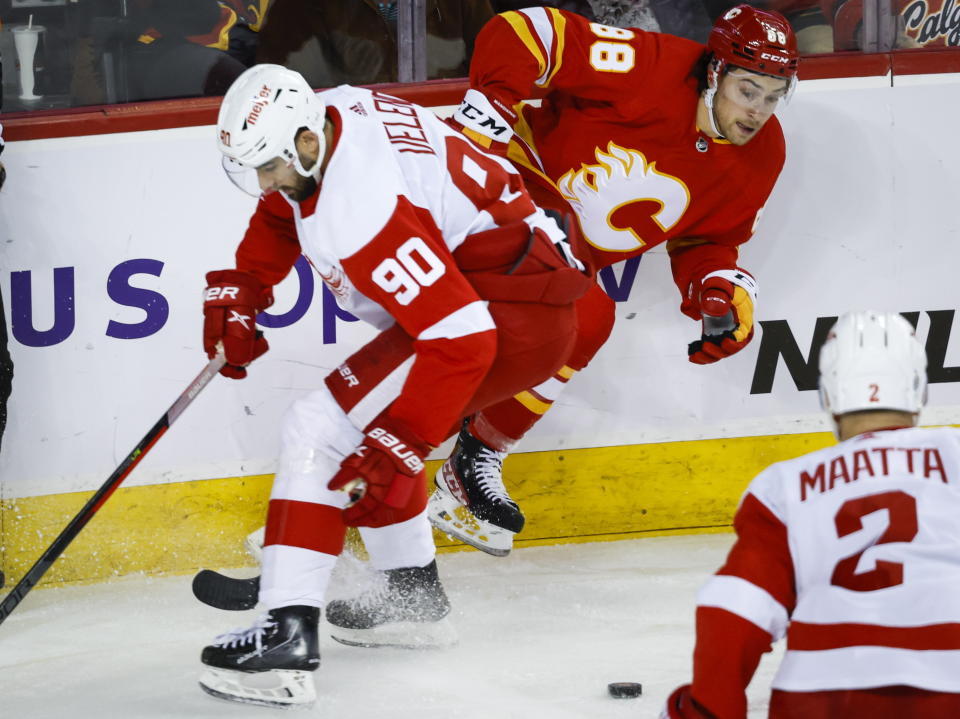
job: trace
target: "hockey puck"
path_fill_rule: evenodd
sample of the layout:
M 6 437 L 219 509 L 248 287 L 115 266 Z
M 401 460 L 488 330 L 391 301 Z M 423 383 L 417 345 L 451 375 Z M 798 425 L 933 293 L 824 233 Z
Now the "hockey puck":
M 635 698 L 641 696 L 642 692 L 642 684 L 634 682 L 614 682 L 607 685 L 610 696 L 617 698 Z

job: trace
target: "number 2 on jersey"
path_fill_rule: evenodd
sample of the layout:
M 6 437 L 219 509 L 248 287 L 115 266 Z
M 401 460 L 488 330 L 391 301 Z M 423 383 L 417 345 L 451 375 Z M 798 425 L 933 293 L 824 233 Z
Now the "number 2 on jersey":
M 873 570 L 856 574 L 857 566 L 864 552 L 874 545 L 895 542 L 911 542 L 918 534 L 918 524 L 916 500 L 913 496 L 902 491 L 889 491 L 848 500 L 840 508 L 834 518 L 838 536 L 842 538 L 863 529 L 862 517 L 885 508 L 888 513 L 888 525 L 885 531 L 875 540 L 858 552 L 841 560 L 835 565 L 830 584 L 851 590 L 865 592 L 896 586 L 903 583 L 903 563 L 877 559 Z

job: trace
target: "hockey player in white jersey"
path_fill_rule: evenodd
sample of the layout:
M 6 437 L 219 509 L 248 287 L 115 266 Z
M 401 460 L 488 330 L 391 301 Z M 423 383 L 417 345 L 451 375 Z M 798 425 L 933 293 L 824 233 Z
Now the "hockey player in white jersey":
M 426 516 L 427 493 L 423 462 L 430 450 L 458 430 L 461 418 L 549 376 L 563 364 L 575 338 L 573 302 L 593 281 L 563 256 L 564 233 L 530 199 L 517 172 L 505 161 L 485 154 L 422 107 L 381 93 L 344 86 L 315 95 L 300 75 L 277 65 L 258 65 L 241 74 L 225 96 L 218 119 L 218 143 L 231 178 L 261 197 L 236 256 L 236 268 L 208 273 L 204 307 L 204 346 L 209 356 L 225 351 L 227 377 L 244 378 L 249 364 L 269 348 L 254 324 L 256 315 L 272 303 L 271 288 L 289 272 L 302 251 L 343 307 L 382 331 L 327 377 L 324 386 L 292 404 L 281 424 L 281 456 L 268 510 L 258 602 L 266 611 L 252 627 L 222 635 L 203 650 L 201 686 L 209 693 L 238 701 L 277 705 L 307 703 L 316 696 L 310 672 L 319 666 L 318 624 L 323 608 L 335 639 L 357 645 L 433 646 L 448 643 L 454 638 L 445 620 L 450 607 L 437 573 L 432 531 Z M 382 572 L 382 588 L 351 600 L 325 603 L 327 585 L 348 526 L 358 526 L 374 567 Z
M 960 431 L 953 428 L 915 428 L 919 412 L 926 399 L 926 356 L 909 323 L 899 315 L 864 312 L 841 316 L 819 355 L 821 404 L 835 420 L 839 445 L 771 466 L 754 479 L 743 498 L 735 518 L 737 538 L 725 564 L 698 594 L 693 682 L 674 691 L 661 716 L 670 719 L 743 719 L 747 714 L 745 691 L 762 655 L 774 641 L 786 637 L 786 652 L 772 685 L 770 719 L 895 719 L 960 716 Z

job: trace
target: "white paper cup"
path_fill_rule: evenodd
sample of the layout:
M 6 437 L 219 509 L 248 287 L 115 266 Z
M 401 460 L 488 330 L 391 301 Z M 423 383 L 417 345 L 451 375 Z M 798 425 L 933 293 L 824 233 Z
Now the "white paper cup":
M 34 26 L 30 27 L 26 26 L 16 27 L 12 29 L 19 67 L 21 93 L 18 98 L 25 100 L 38 100 L 40 96 L 34 94 L 35 79 L 34 74 L 34 62 L 40 35 L 45 29 L 41 26 Z

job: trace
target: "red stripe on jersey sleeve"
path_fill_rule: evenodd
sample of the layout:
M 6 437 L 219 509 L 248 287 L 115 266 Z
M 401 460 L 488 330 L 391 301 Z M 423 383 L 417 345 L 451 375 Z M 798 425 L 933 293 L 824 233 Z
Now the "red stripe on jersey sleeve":
M 949 623 L 907 627 L 894 627 L 869 624 L 844 623 L 826 624 L 813 624 L 793 621 L 788 629 L 787 648 L 791 650 L 818 651 L 857 646 L 876 646 L 915 650 L 960 650 L 960 623 Z
M 725 719 L 745 719 L 747 706 L 745 690 L 753 676 L 762 655 L 771 649 L 771 636 L 751 622 L 737 615 L 722 609 L 713 607 L 698 607 L 696 613 L 696 645 L 694 653 L 694 674 L 691 693 L 696 702 L 716 716 Z
M 739 577 L 765 590 L 791 614 L 796 604 L 796 593 L 794 569 L 790 552 L 786 526 L 761 502 L 752 494 L 747 492 L 735 516 L 734 527 L 738 537 L 727 558 L 726 563 L 716 574 Z
M 342 552 L 346 531 L 340 508 L 332 506 L 293 500 L 273 499 L 269 501 L 264 546 L 282 545 L 302 548 L 337 556 Z
M 470 65 L 470 86 L 481 90 L 497 107 L 509 121 L 515 122 L 517 118 L 513 108 L 522 101 L 535 96 L 535 82 L 541 73 L 538 60 L 517 33 L 510 19 L 526 28 L 541 53 L 546 52 L 532 30 L 527 16 L 517 12 L 510 12 L 496 16 L 487 23 L 477 35 Z
M 261 198 L 249 223 L 247 231 L 236 252 L 236 261 L 237 269 L 252 273 L 266 286 L 273 286 L 280 282 L 291 270 L 301 252 L 294 222 L 292 209 L 278 193 L 274 192 Z

